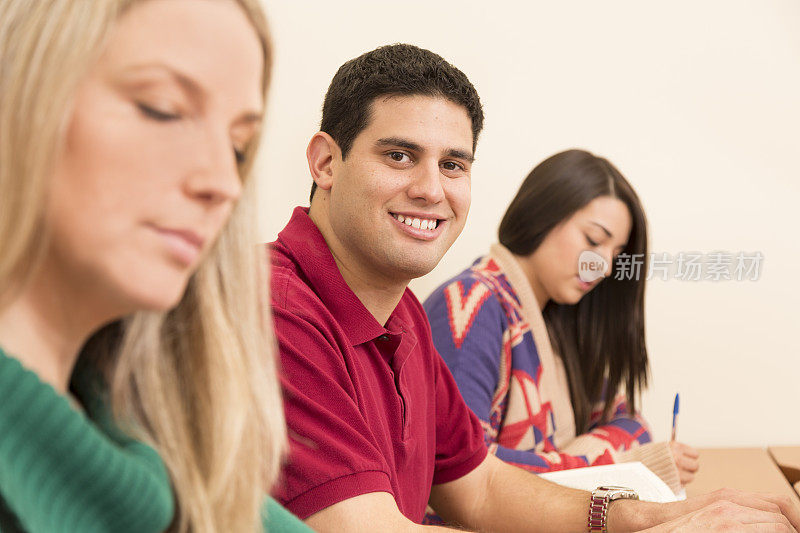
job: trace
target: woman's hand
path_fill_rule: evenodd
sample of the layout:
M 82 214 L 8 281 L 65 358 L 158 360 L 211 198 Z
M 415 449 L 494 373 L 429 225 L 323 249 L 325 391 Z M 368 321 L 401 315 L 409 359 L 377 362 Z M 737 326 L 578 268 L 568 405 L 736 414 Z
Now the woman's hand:
M 695 449 L 688 445 L 675 441 L 671 441 L 670 446 L 671 452 L 678 470 L 681 484 L 685 486 L 693 480 L 699 467 L 699 454 Z

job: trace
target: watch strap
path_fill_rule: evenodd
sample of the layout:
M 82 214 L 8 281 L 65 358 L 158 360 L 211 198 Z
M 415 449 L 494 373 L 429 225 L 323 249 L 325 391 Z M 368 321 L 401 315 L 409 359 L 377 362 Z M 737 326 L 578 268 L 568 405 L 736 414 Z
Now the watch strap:
M 588 521 L 588 531 L 607 533 L 607 525 L 608 509 L 610 502 L 620 499 L 638 499 L 637 493 L 633 490 L 625 487 L 611 486 L 601 486 L 592 491 L 590 501 Z

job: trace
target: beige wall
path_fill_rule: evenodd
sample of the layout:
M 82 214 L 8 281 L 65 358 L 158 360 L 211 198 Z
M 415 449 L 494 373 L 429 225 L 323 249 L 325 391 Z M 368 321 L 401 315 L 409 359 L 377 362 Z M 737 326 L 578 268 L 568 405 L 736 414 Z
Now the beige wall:
M 760 251 L 764 256 L 762 278 L 755 282 L 651 281 L 647 297 L 648 336 L 653 380 L 644 398 L 644 412 L 659 439 L 668 438 L 673 394 L 679 390 L 683 401 L 678 437 L 697 446 L 800 444 L 800 241 L 797 221 L 800 167 L 800 4 L 796 0 L 644 2 L 640 0 L 567 2 L 406 1 L 402 3 L 344 0 L 333 2 L 267 0 L 277 51 L 265 151 L 261 160 L 262 239 L 272 241 L 296 205 L 306 205 L 310 180 L 304 154 L 307 139 L 316 131 L 324 92 L 335 70 L 344 61 L 384 43 L 409 42 L 434 50 L 462 69 L 481 93 L 487 118 L 473 172 L 473 206 L 463 235 L 433 273 L 411 284 L 421 298 L 488 248 L 507 203 L 530 168 L 546 156 L 569 147 L 583 147 L 610 158 L 638 189 L 650 221 L 652 252 Z

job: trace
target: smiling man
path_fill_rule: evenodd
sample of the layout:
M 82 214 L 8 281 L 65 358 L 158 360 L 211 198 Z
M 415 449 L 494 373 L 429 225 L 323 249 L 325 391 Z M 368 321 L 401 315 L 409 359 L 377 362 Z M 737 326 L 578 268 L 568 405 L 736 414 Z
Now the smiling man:
M 483 115 L 477 92 L 464 74 L 437 55 L 407 44 L 380 47 L 342 65 L 326 93 L 321 129 L 308 144 L 307 157 L 313 181 L 310 209 L 298 207 L 272 247 L 272 304 L 282 363 L 282 379 L 291 449 L 277 494 L 282 503 L 318 531 L 412 531 L 419 528 L 429 501 L 442 517 L 468 528 L 496 531 L 581 531 L 589 524 L 590 494 L 550 484 L 487 453 L 480 422 L 466 406 L 447 368 L 433 346 L 430 330 L 423 308 L 407 287 L 410 280 L 430 272 L 463 229 L 470 204 L 470 172 Z M 800 524 L 799 509 L 787 500 L 732 492 L 663 506 L 622 499 L 604 507 L 600 517 L 611 531 L 643 529 L 677 517 L 691 530 L 705 530 L 718 523 L 721 509 L 729 520 L 788 524 L 785 515 Z

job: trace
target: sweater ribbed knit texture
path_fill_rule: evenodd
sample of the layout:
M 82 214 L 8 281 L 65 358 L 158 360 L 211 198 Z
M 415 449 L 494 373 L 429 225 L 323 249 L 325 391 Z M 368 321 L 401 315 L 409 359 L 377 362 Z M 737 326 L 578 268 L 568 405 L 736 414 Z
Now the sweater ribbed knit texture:
M 165 466 L 154 449 L 125 435 L 115 427 L 105 403 L 89 393 L 85 402 L 86 414 L 75 409 L 66 398 L 0 349 L 0 526 L 3 532 L 18 530 L 32 532 L 134 532 L 163 531 L 171 522 L 174 511 L 172 491 Z
M 71 383 L 86 408 L 86 414 L 75 409 L 68 400 L 0 348 L 0 533 L 37 532 L 162 532 L 170 525 L 174 512 L 173 495 L 167 471 L 160 457 L 153 448 L 126 435 L 114 423 L 98 381 L 85 369 L 77 369 Z M 272 533 L 310 533 L 311 529 L 270 497 L 266 497 L 261 512 L 263 530 Z

